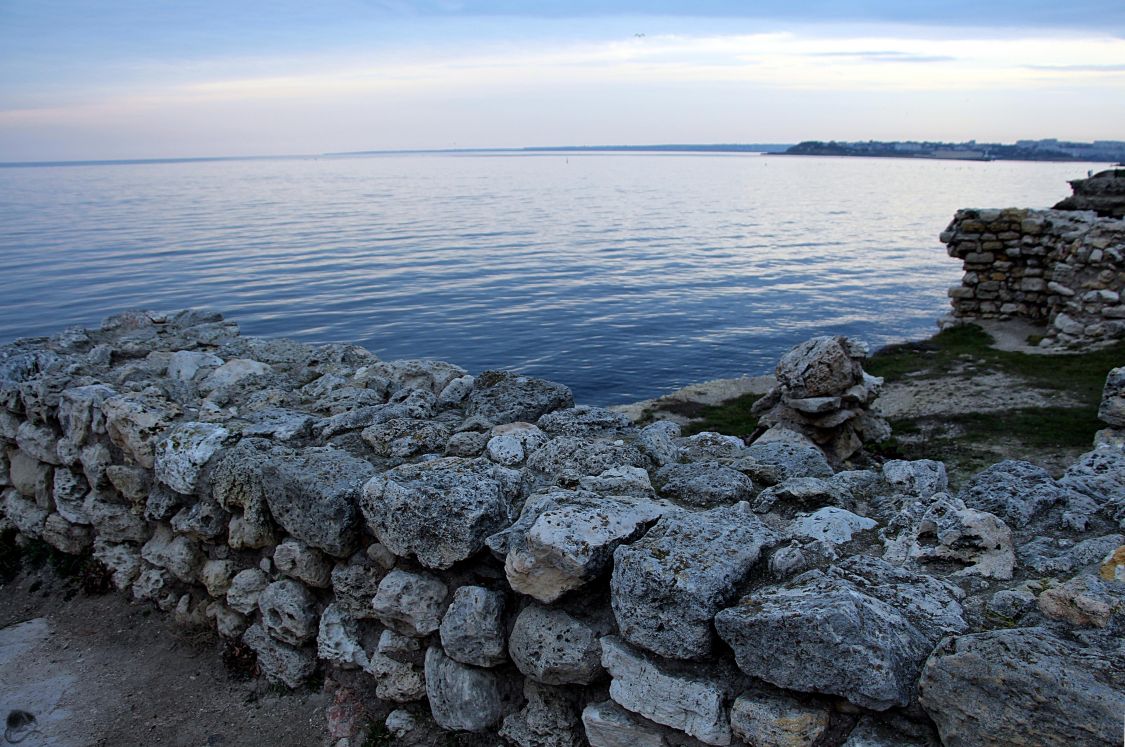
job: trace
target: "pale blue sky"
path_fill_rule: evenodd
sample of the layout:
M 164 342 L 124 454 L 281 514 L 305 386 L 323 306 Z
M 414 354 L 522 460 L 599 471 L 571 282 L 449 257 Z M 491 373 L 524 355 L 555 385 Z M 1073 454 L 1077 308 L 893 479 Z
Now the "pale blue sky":
M 0 161 L 309 153 L 364 149 L 685 142 L 789 142 L 805 139 L 968 139 L 1010 141 L 1020 138 L 1125 139 L 1125 2 L 1088 0 L 1066 3 L 987 1 L 749 2 L 423 2 L 355 0 L 252 2 L 141 0 L 1 0 L 0 5 Z

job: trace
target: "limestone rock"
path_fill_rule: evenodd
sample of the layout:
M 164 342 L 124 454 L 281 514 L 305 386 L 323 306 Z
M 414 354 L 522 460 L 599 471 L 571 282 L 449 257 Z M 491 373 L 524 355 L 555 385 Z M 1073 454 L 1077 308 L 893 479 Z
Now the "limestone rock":
M 910 553 L 911 557 L 922 562 L 945 561 L 965 566 L 958 574 L 971 574 L 1003 580 L 1011 579 L 1016 562 L 1011 531 L 1006 524 L 993 514 L 966 508 L 962 501 L 939 494 L 939 499 L 930 506 L 922 517 L 914 532 L 914 546 Z
M 43 526 L 41 536 L 44 541 L 61 552 L 73 555 L 80 555 L 91 547 L 93 540 L 91 529 L 87 526 L 72 524 L 57 513 L 51 513 L 46 519 Z
M 487 455 L 492 461 L 505 466 L 512 467 L 524 461 L 528 455 L 548 441 L 548 436 L 536 426 L 529 423 L 515 422 L 492 427 L 486 446 Z
M 404 634 L 414 636 L 425 636 L 438 630 L 446 607 L 447 586 L 436 577 L 429 574 L 414 573 L 400 570 L 392 570 L 379 583 L 377 592 L 371 603 L 374 615 L 385 625 Z
M 297 688 L 312 675 L 316 667 L 315 651 L 308 647 L 297 648 L 269 636 L 262 624 L 254 624 L 249 627 L 243 635 L 242 641 L 257 653 L 257 662 L 262 672 L 270 681 L 282 683 L 292 689 Z
M 167 570 L 178 579 L 186 583 L 195 583 L 204 557 L 197 543 L 187 537 L 174 535 L 165 525 L 159 525 L 152 537 L 141 549 L 142 558 L 153 565 Z M 103 534 L 99 527 L 99 534 Z
M 582 719 L 587 739 L 592 747 L 668 747 L 669 742 L 665 739 L 661 728 L 650 722 L 622 708 L 611 700 L 588 705 L 582 712 Z
M 547 608 L 532 604 L 524 608 L 516 619 L 509 642 L 509 651 L 518 669 L 526 676 L 538 682 L 550 685 L 583 685 L 592 683 L 602 671 L 599 637 L 606 632 L 572 616 L 563 610 Z
M 853 502 L 850 495 L 832 483 L 818 478 L 800 477 L 788 479 L 764 490 L 756 496 L 752 503 L 754 511 L 760 513 L 779 511 L 790 513 L 797 511 L 811 511 L 828 506 L 835 506 L 845 508 L 851 507 Z
M 607 496 L 621 496 L 651 499 L 655 494 L 648 472 L 642 468 L 625 466 L 608 469 L 597 475 L 583 476 L 579 481 L 579 489 Z
M 176 425 L 166 437 L 155 446 L 155 477 L 181 494 L 194 494 L 201 470 L 231 435 L 227 429 L 212 423 L 188 422 Z
M 466 407 L 466 415 L 481 417 L 495 424 L 508 423 L 518 421 L 533 422 L 546 413 L 573 406 L 573 396 L 568 387 L 544 380 L 503 371 L 484 371 L 476 377 L 473 392 L 469 395 Z
M 476 732 L 488 729 L 499 721 L 503 712 L 503 701 L 496 675 L 492 671 L 467 666 L 449 658 L 437 646 L 427 649 L 425 660 L 426 692 L 435 721 L 444 729 Z
M 332 565 L 319 550 L 308 546 L 298 540 L 291 538 L 279 544 L 274 550 L 273 561 L 279 571 L 310 586 L 318 588 L 328 588 L 331 584 Z
M 505 573 L 509 584 L 514 590 L 546 603 L 553 602 L 567 592 L 582 586 L 598 576 L 610 565 L 614 548 L 638 536 L 646 526 L 668 511 L 669 507 L 650 501 L 625 498 L 604 498 L 592 493 L 555 490 L 528 498 L 517 522 L 508 529 L 489 538 L 488 543 L 492 550 L 505 558 Z
M 622 545 L 615 551 L 611 587 L 612 607 L 623 637 L 630 642 L 665 657 L 688 659 L 709 655 L 712 647 L 712 618 L 734 592 L 734 587 L 758 560 L 763 549 L 776 541 L 776 535 L 757 518 L 744 502 L 695 514 L 684 512 L 666 515 L 640 540 L 631 545 Z
M 1057 620 L 1061 620 L 1073 626 L 1105 628 L 1115 615 L 1125 609 L 1125 591 L 1120 586 L 1091 575 L 1089 576 L 1078 576 L 1060 585 L 1046 589 L 1038 596 L 1038 608 L 1046 617 Z
M 377 455 L 402 459 L 422 454 L 441 452 L 451 435 L 452 429 L 448 424 L 424 419 L 402 418 L 393 418 L 364 428 L 361 436 Z
M 1125 428 L 1125 366 L 1113 369 L 1108 373 L 1098 413 L 1099 419 L 1111 426 L 1117 428 Z
M 858 533 L 876 527 L 878 523 L 873 520 L 836 507 L 826 507 L 807 515 L 797 517 L 790 525 L 787 532 L 790 536 L 805 537 L 835 545 L 847 543 Z
M 151 529 L 142 517 L 126 506 L 110 501 L 106 495 L 92 490 L 84 502 L 84 508 L 100 539 L 112 542 L 145 542 L 151 536 Z M 186 537 L 182 546 L 188 547 L 190 542 Z
M 93 557 L 103 564 L 112 574 L 112 580 L 115 587 L 119 590 L 125 590 L 135 581 L 141 570 L 143 564 L 138 551 L 134 545 L 109 543 L 99 538 L 94 542 Z
M 690 462 L 710 461 L 735 459 L 742 453 L 745 445 L 740 437 L 704 431 L 685 438 L 677 439 L 677 445 L 680 450 L 680 456 Z
M 234 610 L 243 614 L 249 614 L 258 609 L 259 596 L 269 583 L 268 577 L 258 568 L 241 570 L 232 579 L 226 594 L 227 605 Z
M 814 337 L 796 346 L 781 358 L 776 369 L 776 375 L 779 382 L 794 398 L 802 398 L 831 396 L 852 386 L 857 373 L 858 364 L 853 361 L 841 338 L 827 337 Z
M 12 522 L 21 533 L 33 538 L 39 538 L 49 513 L 48 509 L 39 507 L 34 501 L 28 499 L 12 488 L 3 492 L 4 515 Z
M 284 579 L 270 584 L 259 594 L 258 604 L 266 631 L 275 638 L 295 646 L 299 646 L 316 636 L 318 619 L 316 600 L 305 586 L 290 579 Z
M 1081 744 L 1112 744 L 1121 738 L 1121 715 L 1125 710 L 1125 681 L 1121 669 L 1100 653 L 1060 640 L 1043 628 L 1015 628 L 945 638 L 928 659 L 919 684 L 921 704 L 936 723 L 943 743 L 960 745 L 1019 744 L 1065 747 Z
M 130 456 L 137 464 L 146 469 L 153 469 L 155 461 L 154 445 L 170 426 L 179 410 L 174 404 L 158 397 L 130 395 L 115 395 L 104 400 L 102 407 L 106 422 L 106 429 L 113 443 Z
M 944 493 L 948 491 L 948 479 L 945 465 L 941 462 L 930 460 L 907 461 L 903 460 L 889 460 L 882 465 L 883 478 L 887 485 L 895 492 L 911 496 L 928 497 L 937 493 Z
M 320 618 L 317 639 L 317 654 L 319 658 L 347 668 L 362 667 L 368 664 L 368 656 L 361 643 L 358 622 L 344 613 L 337 604 L 330 604 L 325 609 Z
M 646 657 L 617 637 L 609 636 L 601 639 L 603 665 L 612 677 L 610 688 L 610 698 L 627 709 L 658 723 L 671 727 L 712 745 L 730 745 L 732 740 L 725 688 L 718 682 L 703 678 L 695 678 L 669 672 L 659 663 Z
M 29 421 L 25 421 L 18 427 L 16 441 L 20 449 L 29 456 L 41 462 L 54 465 L 61 465 L 63 462 L 58 453 L 58 436 L 48 427 L 35 424 Z
M 469 557 L 484 547 L 485 538 L 510 524 L 511 503 L 517 492 L 518 473 L 481 460 L 449 457 L 422 463 L 403 465 L 373 478 L 364 486 L 361 507 L 368 525 L 382 544 L 399 556 L 413 555 L 428 568 L 443 569 Z
M 208 497 L 194 502 L 188 507 L 183 508 L 172 517 L 171 524 L 174 532 L 200 540 L 212 542 L 220 541 L 226 533 L 230 516 L 213 498 Z
M 54 471 L 52 490 L 55 508 L 62 517 L 70 523 L 87 525 L 91 523 L 91 519 L 85 505 L 85 499 L 89 489 L 86 480 L 81 473 L 65 468 L 58 468 Z
M 910 704 L 924 659 L 942 635 L 965 629 L 961 607 L 948 587 L 936 579 L 907 571 L 873 558 L 855 555 L 826 571 L 809 571 L 783 586 L 764 588 L 743 599 L 739 606 L 723 610 L 714 621 L 720 636 L 733 648 L 740 670 L 780 687 L 800 691 L 839 695 L 858 705 L 876 710 Z
M 676 441 L 681 435 L 680 426 L 670 421 L 658 421 L 645 427 L 639 432 L 638 443 L 642 449 L 656 464 L 661 466 L 672 463 L 676 463 L 679 459 L 680 449 Z
M 1042 468 L 1027 462 L 1008 460 L 989 467 L 972 478 L 957 496 L 969 507 L 995 514 L 1010 526 L 1021 529 L 1027 526 L 1053 507 L 1066 505 L 1074 496 L 1074 492 L 1059 484 Z
M 489 667 L 501 664 L 507 660 L 503 617 L 505 601 L 503 592 L 491 590 L 477 586 L 462 586 L 457 589 L 441 623 L 440 634 L 443 649 L 448 656 L 462 663 L 483 667 Z
M 32 457 L 21 450 L 10 450 L 8 454 L 9 464 L 9 476 L 12 486 L 27 498 L 34 499 L 41 508 L 47 508 L 51 505 L 53 495 L 52 482 L 53 470 L 49 465 Z
M 531 680 L 525 680 L 523 689 L 527 704 L 523 709 L 505 718 L 499 735 L 520 747 L 585 747 L 580 718 L 579 693 L 574 692 L 572 688 L 560 688 L 543 685 Z
M 331 571 L 331 585 L 338 605 L 342 611 L 351 617 L 358 619 L 374 618 L 374 612 L 371 607 L 371 600 L 378 592 L 380 582 L 385 574 L 385 570 L 373 562 L 358 562 L 347 564 L 339 564 Z
M 661 495 L 691 506 L 708 508 L 735 503 L 750 499 L 754 492 L 753 482 L 741 472 L 714 462 L 695 462 L 686 464 L 669 464 L 657 471 L 655 477 Z
M 560 437 L 551 440 L 532 454 L 527 460 L 525 474 L 529 473 L 543 484 L 575 484 L 583 476 L 598 475 L 612 468 L 627 466 L 645 468 L 649 466 L 648 458 L 635 446 L 618 439 L 614 441 L 573 437 Z
M 625 414 L 604 408 L 581 405 L 548 413 L 539 418 L 537 426 L 552 437 L 565 436 L 608 436 L 632 430 L 634 426 Z
M 362 668 L 376 679 L 375 695 L 379 699 L 396 703 L 407 703 L 424 699 L 427 692 L 424 672 L 410 663 L 397 660 L 378 652 L 373 652 L 368 655 L 368 663 Z
M 789 696 L 760 693 L 744 693 L 735 700 L 731 708 L 731 723 L 734 734 L 752 745 L 775 747 L 811 747 L 828 730 L 831 714 L 830 710 L 822 705 L 807 705 Z
M 201 582 L 207 590 L 208 594 L 214 597 L 224 597 L 229 589 L 234 574 L 238 572 L 238 567 L 235 561 L 211 559 L 204 563 L 199 574 Z

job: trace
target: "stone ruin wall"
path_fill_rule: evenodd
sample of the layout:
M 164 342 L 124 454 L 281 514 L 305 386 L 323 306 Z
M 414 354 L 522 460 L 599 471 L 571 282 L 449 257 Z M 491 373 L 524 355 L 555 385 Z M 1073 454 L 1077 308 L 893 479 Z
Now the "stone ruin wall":
M 1077 346 L 1096 344 L 1125 337 L 1125 220 L 1105 219 L 1090 211 L 1011 209 L 960 209 L 940 238 L 946 244 L 949 255 L 963 260 L 965 272 L 960 285 L 949 289 L 953 320 L 1022 318 L 1045 325 L 1042 345 Z
M 838 464 L 865 429 L 881 430 L 866 410 L 880 383 L 862 372 L 863 346 L 842 338 L 814 338 L 783 357 L 766 417 L 780 424 L 754 443 L 709 432 L 685 438 L 671 422 L 638 427 L 609 409 L 575 406 L 568 388 L 496 370 L 473 376 L 455 365 L 431 360 L 382 361 L 360 347 L 245 338 L 217 313 L 188 311 L 165 315 L 127 311 L 93 328 L 0 346 L 0 530 L 104 563 L 118 590 L 254 653 L 265 677 L 295 689 L 319 672 L 335 701 L 329 711 L 330 745 L 357 747 L 373 724 L 406 745 L 445 744 L 449 732 L 473 732 L 476 743 L 527 747 L 721 745 L 971 745 L 981 733 L 1058 745 L 1117 739 L 1125 703 L 1125 675 L 1097 668 L 1115 649 L 1125 615 L 1125 454 L 1113 429 L 1058 482 L 1033 465 L 1004 462 L 953 497 L 941 462 L 892 462 L 857 471 Z M 1109 382 L 1103 416 L 1113 427 L 1125 427 L 1125 369 Z M 1006 673 L 1008 685 L 978 687 L 982 660 Z M 1059 682 L 1044 705 L 1036 682 Z

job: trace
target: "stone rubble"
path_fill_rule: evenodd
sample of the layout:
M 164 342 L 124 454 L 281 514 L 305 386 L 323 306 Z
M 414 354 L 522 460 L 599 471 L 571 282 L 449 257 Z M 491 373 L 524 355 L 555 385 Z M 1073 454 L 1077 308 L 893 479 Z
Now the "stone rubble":
M 671 422 L 638 426 L 603 408 L 576 406 L 566 386 L 496 370 L 474 376 L 452 364 L 421 359 L 384 362 L 358 347 L 246 338 L 214 311 L 125 312 L 98 327 L 0 346 L 0 528 L 103 563 L 117 588 L 189 625 L 204 625 L 254 651 L 263 676 L 294 689 L 322 671 L 342 710 L 374 714 L 402 744 L 441 744 L 441 731 L 476 732 L 480 741 L 529 747 L 731 745 L 1095 743 L 1117 740 L 1125 701 L 1119 641 L 1125 627 L 1125 374 L 1115 368 L 1106 383 L 1097 445 L 1056 479 L 1035 465 L 1011 461 L 987 468 L 954 493 L 940 461 L 864 461 L 857 450 L 887 432 L 868 410 L 880 383 L 863 372 L 864 346 L 843 337 L 819 337 L 795 347 L 778 365 L 778 384 L 759 407 L 769 430 L 752 441 L 708 432 L 687 437 Z

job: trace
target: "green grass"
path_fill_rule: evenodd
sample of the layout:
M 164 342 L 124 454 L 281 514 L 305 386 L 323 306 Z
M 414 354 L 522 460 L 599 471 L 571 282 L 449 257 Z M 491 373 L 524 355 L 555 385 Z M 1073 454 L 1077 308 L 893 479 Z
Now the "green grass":
M 714 406 L 697 406 L 689 416 L 700 419 L 684 427 L 683 431 L 684 435 L 692 435 L 705 431 L 711 431 L 743 437 L 751 435 L 758 428 L 758 418 L 751 413 L 751 407 L 763 395 L 755 394 L 747 394 Z

